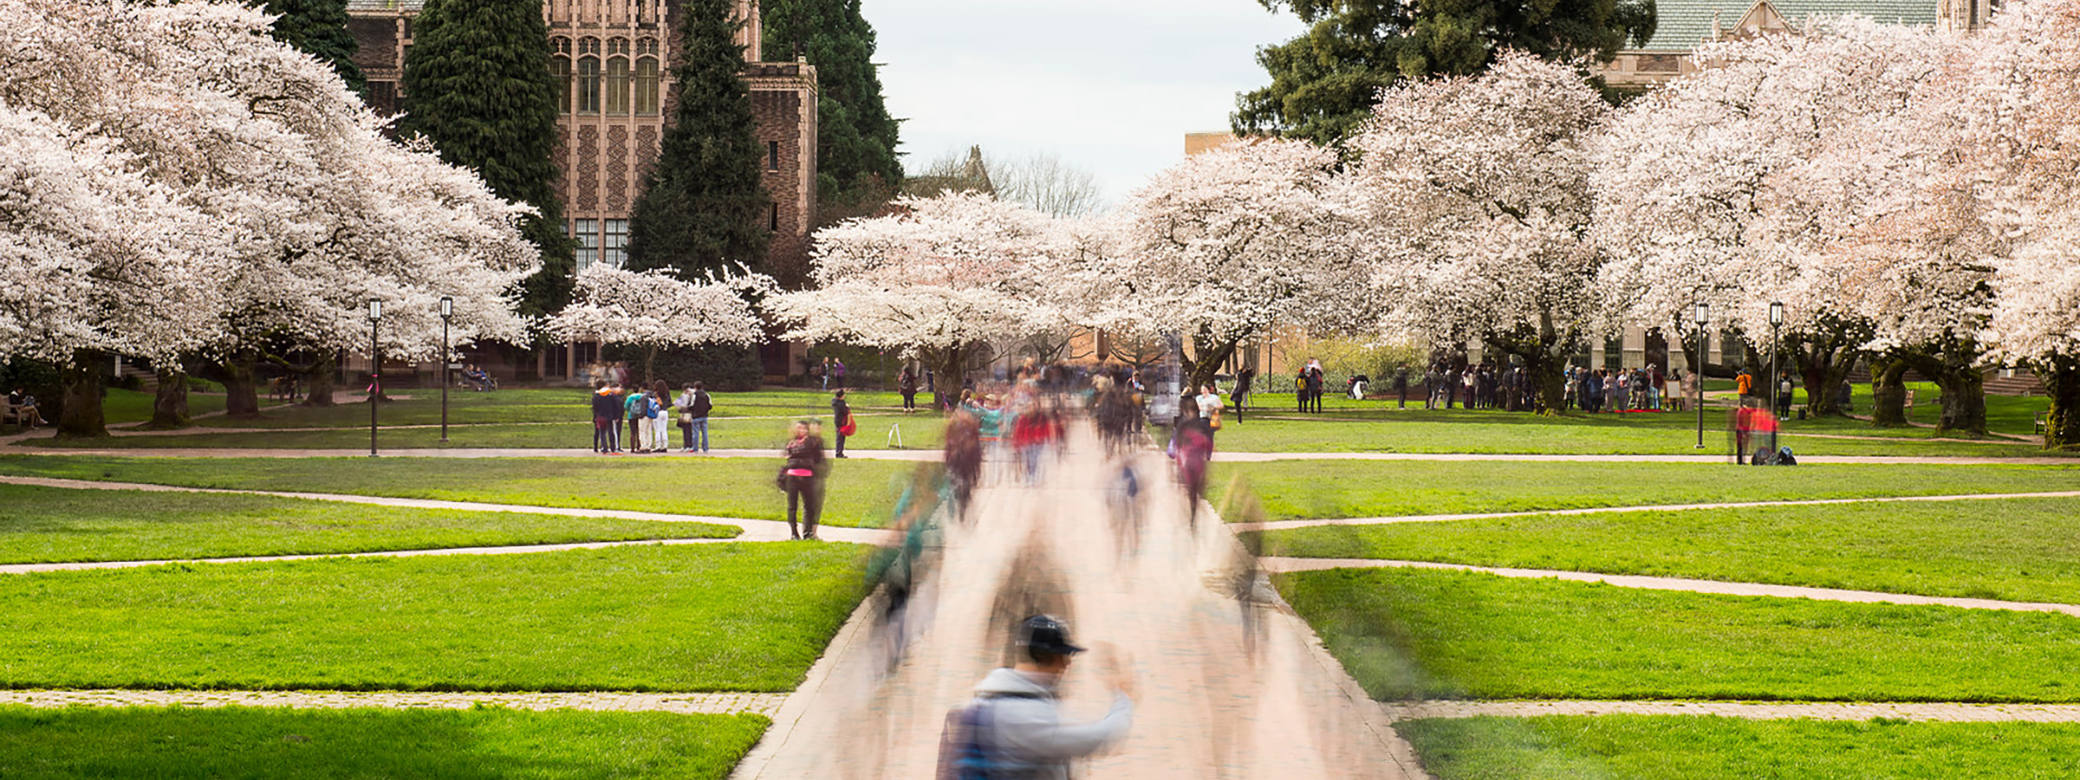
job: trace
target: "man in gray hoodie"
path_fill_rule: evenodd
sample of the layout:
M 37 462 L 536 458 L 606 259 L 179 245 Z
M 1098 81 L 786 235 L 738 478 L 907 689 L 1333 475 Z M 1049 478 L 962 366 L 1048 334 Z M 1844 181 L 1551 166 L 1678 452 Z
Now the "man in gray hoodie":
M 1068 780 L 1070 761 L 1096 753 L 1125 737 L 1132 720 L 1131 675 L 1120 669 L 1113 682 L 1115 692 L 1110 711 L 1101 719 L 1088 723 L 1063 723 L 1060 718 L 1057 684 L 1075 656 L 1086 649 L 1070 643 L 1066 625 L 1050 615 L 1029 617 L 1021 627 L 1020 645 L 1026 656 L 1013 667 L 995 669 L 975 687 L 976 700 L 970 705 L 968 745 L 957 759 L 956 777 L 1014 778 L 1018 780 Z

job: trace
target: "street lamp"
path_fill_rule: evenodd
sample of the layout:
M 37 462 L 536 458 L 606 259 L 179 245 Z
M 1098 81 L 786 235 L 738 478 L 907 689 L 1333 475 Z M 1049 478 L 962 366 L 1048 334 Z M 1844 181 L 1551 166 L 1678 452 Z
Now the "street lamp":
M 382 306 L 381 300 L 371 298 L 368 303 L 368 309 L 371 326 L 371 353 L 369 397 L 368 402 L 370 410 L 370 457 L 377 457 L 378 403 L 381 393 L 379 374 L 380 370 L 379 329 Z
M 1779 330 L 1784 318 L 1784 308 L 1782 302 L 1772 302 L 1769 307 L 1768 317 L 1772 328 L 1772 344 L 1770 384 L 1770 407 L 1772 416 L 1781 419 L 1783 412 L 1779 407 L 1778 387 L 1781 382 L 1779 360 L 1780 351 Z
M 439 301 L 439 313 L 443 322 L 443 347 L 441 353 L 441 429 L 440 442 L 444 444 L 448 442 L 448 403 L 449 387 L 451 383 L 450 367 L 449 332 L 450 322 L 453 312 L 453 297 L 443 295 Z
M 1695 304 L 1694 319 L 1697 332 L 1695 383 L 1697 389 L 1695 403 L 1697 410 L 1697 438 L 1696 449 L 1704 449 L 1704 410 L 1703 397 L 1704 369 L 1708 358 L 1706 336 L 1706 327 L 1710 321 L 1708 303 L 1701 300 Z

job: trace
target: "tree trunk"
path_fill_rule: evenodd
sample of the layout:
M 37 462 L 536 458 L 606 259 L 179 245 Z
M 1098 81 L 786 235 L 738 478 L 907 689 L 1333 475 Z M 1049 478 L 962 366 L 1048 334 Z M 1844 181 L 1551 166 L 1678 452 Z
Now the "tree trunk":
M 96 350 L 77 350 L 72 361 L 64 365 L 60 371 L 64 395 L 55 435 L 59 438 L 94 438 L 107 436 L 102 397 L 103 388 L 102 371 L 108 360 L 107 354 Z
M 1482 341 L 1494 352 L 1519 358 L 1538 392 L 1531 411 L 1540 414 L 1555 414 L 1564 408 L 1566 351 L 1574 339 L 1562 339 L 1547 316 L 1534 333 L 1526 325 L 1509 334 L 1494 333 L 1486 335 Z
M 226 392 L 226 416 L 237 418 L 252 418 L 260 415 L 255 368 L 257 357 L 252 351 L 242 350 L 234 353 L 221 364 L 222 379 Z
M 923 360 L 934 372 L 934 406 L 942 412 L 950 410 L 957 404 L 962 387 L 966 367 L 970 354 L 968 345 L 958 345 L 952 347 L 928 349 L 923 351 Z
M 2035 364 L 2036 374 L 2043 383 L 2049 396 L 2050 406 L 2045 423 L 2045 446 L 2049 449 L 2080 449 L 2080 358 L 2058 357 Z
M 1984 374 L 1974 364 L 1980 353 L 1971 341 L 1950 344 L 1947 349 L 1932 353 L 1910 352 L 1905 359 L 1913 368 L 1928 376 L 1941 390 L 1941 406 L 1937 427 L 1939 431 L 1959 431 L 1982 435 L 1988 433 L 1984 389 Z
M 177 369 L 160 368 L 157 372 L 158 385 L 155 398 L 152 418 L 144 427 L 150 429 L 173 429 L 186 427 L 191 424 L 188 399 L 188 378 L 185 372 Z
M 655 344 L 645 346 L 643 373 L 644 377 L 643 382 L 646 387 L 651 385 L 656 379 L 654 372 L 654 363 L 658 348 Z
M 1907 366 L 1903 360 L 1892 359 L 1873 362 L 1874 407 L 1873 412 L 1873 425 L 1880 427 L 1903 427 L 1908 425 L 1904 404 L 1906 392 L 1903 379 Z
M 1216 341 L 1206 336 L 1193 336 L 1194 354 L 1198 357 L 1189 364 L 1189 386 L 1179 389 L 1186 395 L 1197 395 L 1199 389 L 1212 383 L 1221 366 L 1230 358 L 1242 339 L 1236 338 Z
M 1822 336 L 1794 351 L 1794 360 L 1808 399 L 1808 412 L 1814 415 L 1845 415 L 1837 402 L 1838 391 L 1855 359 L 1856 351 L 1843 347 L 1837 339 Z
M 335 388 L 335 376 L 337 372 L 338 351 L 329 348 L 320 351 L 313 356 L 304 376 L 308 393 L 301 405 L 307 407 L 331 407 L 337 405 L 334 398 Z

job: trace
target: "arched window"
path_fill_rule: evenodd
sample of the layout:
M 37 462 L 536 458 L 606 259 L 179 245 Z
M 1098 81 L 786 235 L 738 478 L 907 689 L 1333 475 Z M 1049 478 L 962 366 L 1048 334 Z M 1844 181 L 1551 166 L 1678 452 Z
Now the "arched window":
M 639 115 L 656 115 L 659 111 L 659 61 L 653 57 L 644 57 L 636 61 L 634 77 L 634 101 L 635 113 Z
M 576 95 L 577 104 L 576 112 L 583 114 L 594 114 L 599 113 L 601 106 L 600 61 L 598 55 L 600 51 L 600 41 L 595 38 L 584 38 L 579 41 L 580 57 L 577 62 L 578 73 Z
M 626 115 L 630 113 L 630 76 L 629 61 L 626 57 L 616 56 L 608 59 L 606 63 L 606 113 L 612 115 Z

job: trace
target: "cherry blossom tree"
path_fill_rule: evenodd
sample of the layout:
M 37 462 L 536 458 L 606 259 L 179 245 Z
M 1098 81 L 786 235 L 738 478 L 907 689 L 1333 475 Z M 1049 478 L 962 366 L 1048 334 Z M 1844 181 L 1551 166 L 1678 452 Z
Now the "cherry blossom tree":
M 607 344 L 627 344 L 645 349 L 644 380 L 652 379 L 656 353 L 663 348 L 718 343 L 746 346 L 758 343 L 764 337 L 763 324 L 747 298 L 770 294 L 776 285 L 765 275 L 742 273 L 690 281 L 678 279 L 669 269 L 635 272 L 596 262 L 577 275 L 573 301 L 547 321 L 546 332 L 562 340 L 594 340 Z
M 1388 311 L 1383 321 L 1387 334 L 1436 344 L 1480 339 L 1492 352 L 1520 359 L 1541 390 L 1534 408 L 1549 412 L 1562 408 L 1564 363 L 1598 324 L 1596 283 L 1606 255 L 1591 238 L 1590 141 L 1610 109 L 1574 70 L 1520 53 L 1503 54 L 1486 75 L 1407 84 L 1383 91 L 1369 125 L 1353 143 L 1363 156 L 1351 174 L 1350 189 L 1375 250 L 1372 260 Z
M 1049 217 L 1026 207 L 974 193 L 950 193 L 931 198 L 899 198 L 893 215 L 844 222 L 817 232 L 812 268 L 815 289 L 781 293 L 766 300 L 768 310 L 792 327 L 786 338 L 847 343 L 900 351 L 918 357 L 940 377 L 940 388 L 954 388 L 990 342 L 1066 327 L 1071 321 L 1057 301 L 1057 227 Z
M 1689 324 L 1688 305 L 1702 300 L 1753 344 L 1770 331 L 1768 303 L 1785 303 L 1785 341 L 1816 412 L 1833 412 L 1835 389 L 1858 358 L 1887 343 L 1916 355 L 1931 333 L 1905 325 L 1868 266 L 1869 257 L 1844 248 L 1865 244 L 1879 222 L 1903 207 L 1899 195 L 1913 189 L 1930 149 L 1912 141 L 1929 136 L 1917 124 L 1923 94 L 1940 75 L 1948 43 L 1932 32 L 1851 18 L 1812 20 L 1797 33 L 1708 44 L 1696 53 L 1703 68 L 1621 109 L 1595 144 L 1596 237 L 1611 257 L 1602 274 L 1606 299 L 1632 324 L 1681 330 Z
M 1970 55 L 1962 64 L 1956 105 L 1966 145 L 1964 169 L 1982 203 L 1981 216 L 2010 243 L 2007 251 L 1993 255 L 1992 286 L 1997 295 L 1987 326 L 1994 357 L 2032 369 L 2044 382 L 2052 404 L 2047 416 L 2046 447 L 2080 447 L 2080 227 L 2080 138 L 2072 129 L 2080 126 L 2080 3 L 2075 0 L 2028 0 L 2007 7 L 1987 31 L 1970 42 Z
M 494 198 L 474 174 L 443 165 L 428 150 L 403 148 L 383 137 L 384 126 L 324 65 L 268 37 L 269 17 L 237 3 L 201 2 L 160 5 L 111 0 L 0 0 L 0 97 L 9 105 L 32 107 L 69 126 L 87 129 L 123 158 L 102 176 L 135 175 L 165 191 L 167 199 L 210 220 L 211 228 L 182 248 L 212 269 L 187 278 L 199 299 L 208 301 L 207 322 L 173 322 L 187 341 L 180 351 L 220 362 L 233 391 L 233 412 L 255 410 L 251 365 L 259 351 L 283 343 L 318 351 L 367 349 L 366 301 L 387 300 L 387 355 L 431 356 L 438 345 L 437 297 L 456 297 L 460 338 L 518 337 L 521 323 L 511 312 L 510 287 L 540 262 L 513 226 L 526 209 Z M 177 366 L 164 351 L 82 343 L 77 350 L 140 353 Z M 93 281 L 112 290 L 141 286 L 150 280 L 101 275 Z M 97 413 L 93 422 L 61 433 L 98 434 Z M 98 370 L 81 372 L 81 382 L 98 383 Z
M 1076 286 L 1099 295 L 1093 320 L 1104 329 L 1129 337 L 1159 335 L 1189 339 L 1191 348 L 1184 361 L 1191 388 L 1206 384 L 1242 341 L 1271 332 L 1274 326 L 1298 326 L 1326 335 L 1351 332 L 1366 326 L 1371 305 L 1368 274 L 1358 257 L 1357 229 L 1336 185 L 1337 153 L 1303 141 L 1266 139 L 1194 155 L 1164 171 L 1132 196 L 1117 224 L 1118 243 L 1095 277 L 1079 280 Z

